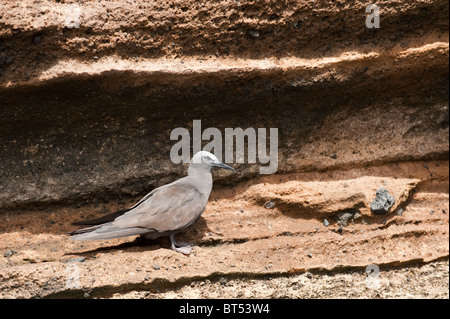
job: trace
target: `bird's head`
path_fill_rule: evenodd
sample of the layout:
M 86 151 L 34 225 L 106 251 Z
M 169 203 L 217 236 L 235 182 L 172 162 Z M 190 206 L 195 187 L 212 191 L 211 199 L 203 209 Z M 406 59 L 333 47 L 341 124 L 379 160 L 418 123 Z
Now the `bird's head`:
M 201 169 L 211 171 L 211 169 L 217 169 L 221 168 L 229 170 L 235 171 L 233 168 L 219 161 L 215 155 L 209 152 L 205 151 L 200 151 L 195 154 L 191 160 L 189 168 L 192 169 Z

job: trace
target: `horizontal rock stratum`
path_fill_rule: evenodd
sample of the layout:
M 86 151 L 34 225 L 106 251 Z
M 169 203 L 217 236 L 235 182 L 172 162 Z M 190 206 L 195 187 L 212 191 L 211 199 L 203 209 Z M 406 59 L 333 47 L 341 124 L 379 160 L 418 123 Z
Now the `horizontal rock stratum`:
M 145 292 L 160 298 L 190 288 L 190 283 L 220 278 L 254 280 L 263 276 L 289 279 L 308 271 L 320 275 L 363 271 L 368 264 L 377 264 L 382 271 L 398 271 L 435 261 L 448 272 L 448 155 L 449 151 L 448 70 L 449 66 L 448 1 L 441 0 L 380 2 L 380 29 L 366 28 L 366 1 L 186 1 L 0 1 L 0 297 L 110 297 Z M 201 120 L 202 128 L 278 128 L 278 169 L 275 175 L 259 175 L 259 164 L 234 164 L 236 175 L 216 174 L 213 194 L 201 220 L 184 236 L 198 245 L 190 258 L 172 254 L 164 240 L 146 244 L 132 238 L 88 244 L 69 242 L 64 233 L 75 229 L 69 224 L 77 219 L 96 217 L 131 205 L 152 189 L 186 175 L 186 165 L 170 162 L 171 131 L 179 126 L 192 132 L 193 120 Z M 387 189 L 397 200 L 387 215 L 374 215 L 369 209 L 379 187 Z M 80 287 L 66 287 L 66 268 L 73 264 L 80 268 Z M 375 296 L 365 290 L 338 296 Z M 205 298 L 213 285 L 198 286 Z M 341 223 L 340 218 L 350 211 L 353 217 Z M 287 295 L 295 297 L 297 292 L 291 289 Z M 435 283 L 423 276 L 421 282 Z M 391 296 L 386 289 L 381 296 Z

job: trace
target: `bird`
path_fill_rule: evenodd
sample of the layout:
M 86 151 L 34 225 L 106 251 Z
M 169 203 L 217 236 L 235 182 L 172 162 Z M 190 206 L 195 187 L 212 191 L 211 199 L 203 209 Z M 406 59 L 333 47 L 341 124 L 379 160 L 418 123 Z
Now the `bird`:
M 171 243 L 171 248 L 177 252 L 187 255 L 191 253 L 193 244 L 175 240 L 176 234 L 195 224 L 205 210 L 212 189 L 213 181 L 211 171 L 215 169 L 223 169 L 235 171 L 232 167 L 220 162 L 214 154 L 206 151 L 199 151 L 192 158 L 189 165 L 188 175 L 173 182 L 154 189 L 137 202 L 134 206 L 93 220 L 82 221 L 73 223 L 73 225 L 90 226 L 69 233 L 71 241 L 84 241 L 103 240 L 138 235 L 148 239 L 155 239 L 162 236 L 169 236 Z

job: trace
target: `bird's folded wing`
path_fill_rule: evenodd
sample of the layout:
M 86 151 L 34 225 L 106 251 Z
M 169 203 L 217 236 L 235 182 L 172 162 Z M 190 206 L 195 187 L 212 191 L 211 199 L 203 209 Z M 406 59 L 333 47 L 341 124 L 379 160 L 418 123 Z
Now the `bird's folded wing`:
M 113 221 L 113 225 L 119 227 L 140 227 L 160 232 L 167 231 L 173 231 L 183 229 L 193 224 L 198 219 L 205 208 L 208 199 L 195 188 L 191 185 L 169 185 L 171 186 L 155 190 L 153 194 L 125 214 L 117 218 Z

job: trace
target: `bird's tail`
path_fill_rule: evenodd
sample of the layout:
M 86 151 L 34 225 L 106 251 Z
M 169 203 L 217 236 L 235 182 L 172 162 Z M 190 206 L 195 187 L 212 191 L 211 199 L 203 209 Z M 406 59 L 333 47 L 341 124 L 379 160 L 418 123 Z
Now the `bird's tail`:
M 108 224 L 99 225 L 77 230 L 68 234 L 71 235 L 70 239 L 76 241 L 86 241 L 101 240 L 117 238 L 143 234 L 149 232 L 149 230 L 144 228 L 137 227 L 125 228 L 115 226 L 110 223 L 106 223 Z

